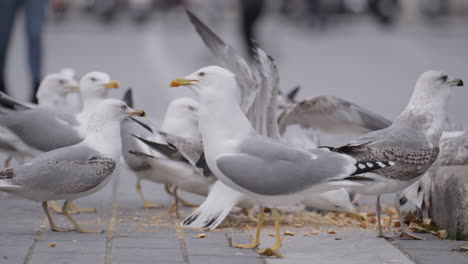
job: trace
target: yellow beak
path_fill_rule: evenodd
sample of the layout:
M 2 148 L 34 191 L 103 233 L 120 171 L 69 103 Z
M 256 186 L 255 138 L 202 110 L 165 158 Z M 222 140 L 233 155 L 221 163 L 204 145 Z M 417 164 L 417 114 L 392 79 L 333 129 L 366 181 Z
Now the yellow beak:
M 135 111 L 128 113 L 128 115 L 133 116 L 145 117 L 146 115 L 145 111 L 141 110 L 135 110 Z
M 171 81 L 170 86 L 171 87 L 177 87 L 181 86 L 188 85 L 194 82 L 198 82 L 198 80 L 191 80 L 183 78 L 179 78 Z
M 74 93 L 78 93 L 80 92 L 80 88 L 77 84 L 76 86 L 70 86 L 69 88 L 70 92 Z
M 119 88 L 119 83 L 117 81 L 113 80 L 111 80 L 111 81 L 105 84 L 104 85 L 105 88 L 110 88 L 108 89 L 115 88 Z

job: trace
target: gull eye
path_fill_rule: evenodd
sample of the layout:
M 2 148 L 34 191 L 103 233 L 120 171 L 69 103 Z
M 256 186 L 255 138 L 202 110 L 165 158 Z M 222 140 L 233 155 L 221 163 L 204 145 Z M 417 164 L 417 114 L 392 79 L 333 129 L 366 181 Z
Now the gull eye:
M 191 106 L 188 106 L 188 109 L 191 111 L 195 111 L 196 110 L 195 107 Z
M 93 83 L 94 82 L 97 80 L 95 77 L 91 77 L 90 79 Z
M 200 72 L 198 75 L 198 76 L 203 77 L 206 75 L 205 72 Z
M 120 108 L 123 110 L 126 110 L 127 108 L 127 106 L 126 105 L 122 105 Z
M 65 82 L 63 79 L 59 79 L 61 80 L 58 80 L 58 83 L 62 85 L 66 83 Z
M 443 75 L 440 79 L 444 82 L 446 82 L 448 77 L 447 75 Z

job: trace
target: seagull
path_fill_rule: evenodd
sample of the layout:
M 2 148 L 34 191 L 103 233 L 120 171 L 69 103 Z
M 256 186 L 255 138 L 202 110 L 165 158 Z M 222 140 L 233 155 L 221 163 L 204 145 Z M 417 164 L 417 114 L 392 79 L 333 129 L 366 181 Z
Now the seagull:
M 95 108 L 95 112 L 90 115 L 87 125 L 87 137 L 80 143 L 40 154 L 27 163 L 22 165 L 0 171 L 0 190 L 11 194 L 20 196 L 33 201 L 40 202 L 53 231 L 70 231 L 69 229 L 61 228 L 56 226 L 48 210 L 48 201 L 55 200 L 65 200 L 62 209 L 63 213 L 70 221 L 77 231 L 85 233 L 101 233 L 101 230 L 88 230 L 81 227 L 68 212 L 68 206 L 70 202 L 78 198 L 92 194 L 102 189 L 109 180 L 116 169 L 121 153 L 120 121 L 129 116 L 145 116 L 144 112 L 140 110 L 134 110 L 121 101 L 113 99 L 106 99 Z
M 332 152 L 327 149 L 316 149 L 307 151 L 291 147 L 275 139 L 260 135 L 254 128 L 242 110 L 241 90 L 236 81 L 236 76 L 231 72 L 218 66 L 210 66 L 198 70 L 184 78 L 175 79 L 171 83 L 171 87 L 186 86 L 190 88 L 199 96 L 199 128 L 203 139 L 204 155 L 208 167 L 218 179 L 231 188 L 237 190 L 256 202 L 261 206 L 255 239 L 253 243 L 244 245 L 238 244 L 232 245 L 241 248 L 256 248 L 259 244 L 260 231 L 263 223 L 263 207 L 271 207 L 275 224 L 276 238 L 275 245 L 271 248 L 257 250 L 261 254 L 273 254 L 277 255 L 276 251 L 281 247 L 280 216 L 277 206 L 298 204 L 310 193 L 327 191 L 337 189 L 331 182 L 342 180 L 355 174 L 359 174 L 388 166 L 392 168 L 392 164 L 384 160 L 359 162 L 348 155 Z
M 118 88 L 118 82 L 111 80 L 109 76 L 105 73 L 99 72 L 90 72 L 83 77 L 80 81 L 80 90 L 83 100 L 83 108 L 81 112 L 73 114 L 47 107 L 31 107 L 21 103 L 0 92 L 0 119 L 2 136 L 3 140 L 7 140 L 14 148 L 11 152 L 17 152 L 16 156 L 27 157 L 33 157 L 45 152 L 59 148 L 76 144 L 82 141 L 86 136 L 86 126 L 89 116 L 94 113 L 96 108 L 107 96 L 107 90 L 114 88 Z M 77 211 L 88 212 L 95 211 L 84 208 L 79 209 Z M 60 212 L 53 202 L 51 204 L 56 212 Z M 73 203 L 71 207 L 76 207 Z
M 344 146 L 337 148 L 329 148 L 335 152 L 350 155 L 358 161 L 373 161 L 386 160 L 395 164 L 395 166 L 387 167 L 367 173 L 349 177 L 344 181 L 336 181 L 337 185 L 349 188 L 355 192 L 366 195 L 377 195 L 378 236 L 383 237 L 380 216 L 381 212 L 380 201 L 380 195 L 387 193 L 398 193 L 418 180 L 432 166 L 439 154 L 439 143 L 444 126 L 451 87 L 458 86 L 463 86 L 463 81 L 440 71 L 431 70 L 425 72 L 418 78 L 411 98 L 407 106 L 390 127 L 363 135 Z M 395 202 L 400 219 L 402 235 L 416 239 L 420 239 L 408 233 L 404 224 L 399 206 L 399 193 Z

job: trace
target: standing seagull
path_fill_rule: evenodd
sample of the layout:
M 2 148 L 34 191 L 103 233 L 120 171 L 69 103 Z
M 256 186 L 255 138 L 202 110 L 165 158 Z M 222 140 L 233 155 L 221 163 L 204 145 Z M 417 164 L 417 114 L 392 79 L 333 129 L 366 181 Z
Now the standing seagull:
M 87 233 L 101 232 L 81 228 L 68 212 L 68 206 L 70 202 L 78 198 L 92 194 L 104 187 L 115 170 L 121 154 L 120 122 L 126 117 L 132 115 L 144 116 L 144 112 L 140 110 L 134 110 L 121 101 L 113 99 L 107 99 L 100 104 L 89 118 L 87 130 L 88 136 L 81 143 L 47 152 L 40 155 L 23 165 L 0 171 L 0 190 L 9 193 L 42 203 L 43 208 L 53 231 L 71 231 L 56 226 L 48 210 L 48 201 L 55 200 L 65 200 L 62 210 L 64 215 L 71 221 L 77 231 Z
M 281 143 L 277 140 L 263 136 L 256 132 L 242 110 L 241 105 L 241 91 L 236 81 L 236 76 L 227 70 L 217 66 L 211 66 L 200 69 L 185 78 L 173 80 L 170 85 L 174 87 L 183 85 L 192 88 L 199 97 L 199 126 L 202 137 L 207 165 L 217 178 L 226 185 L 246 195 L 255 201 L 261 206 L 255 239 L 253 243 L 244 245 L 238 244 L 232 245 L 242 248 L 255 248 L 259 245 L 260 233 L 263 222 L 263 206 L 272 208 L 275 225 L 276 237 L 275 245 L 271 248 L 256 251 L 261 254 L 280 256 L 275 252 L 281 247 L 280 220 L 280 215 L 276 207 L 280 205 L 286 205 L 299 204 L 309 193 L 326 191 L 337 188 L 328 183 L 337 180 L 341 180 L 357 173 L 362 173 L 393 164 L 384 160 L 376 162 L 358 162 L 353 158 L 345 154 L 331 152 L 327 149 L 317 149 L 309 151 L 294 148 Z
M 369 195 L 377 195 L 377 211 L 379 236 L 383 236 L 380 218 L 381 211 L 380 198 L 381 194 L 400 192 L 420 178 L 434 163 L 439 153 L 439 143 L 446 118 L 447 108 L 451 87 L 456 86 L 463 86 L 463 81 L 450 76 L 439 71 L 430 70 L 423 73 L 417 80 L 413 94 L 407 106 L 390 127 L 363 135 L 343 147 L 330 149 L 336 152 L 350 155 L 358 161 L 374 161 L 385 160 L 394 162 L 395 166 L 387 167 L 346 179 L 346 181 L 337 181 L 336 184 L 341 184 L 360 194 Z M 399 195 L 397 195 L 395 205 L 399 214 L 402 228 L 402 234 L 418 239 L 418 237 L 408 234 L 399 209 Z

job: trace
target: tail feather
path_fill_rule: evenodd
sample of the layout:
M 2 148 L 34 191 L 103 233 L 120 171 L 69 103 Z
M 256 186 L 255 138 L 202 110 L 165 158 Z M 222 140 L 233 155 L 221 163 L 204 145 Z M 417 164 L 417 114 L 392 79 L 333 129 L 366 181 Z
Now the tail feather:
M 32 108 L 16 100 L 2 92 L 0 92 L 0 108 L 2 108 L 12 110 L 27 110 Z
M 182 227 L 205 228 L 214 228 L 218 227 L 237 203 L 243 199 L 243 194 L 232 189 L 225 185 L 221 181 L 217 181 L 213 186 L 206 200 L 190 215 L 181 222 Z

